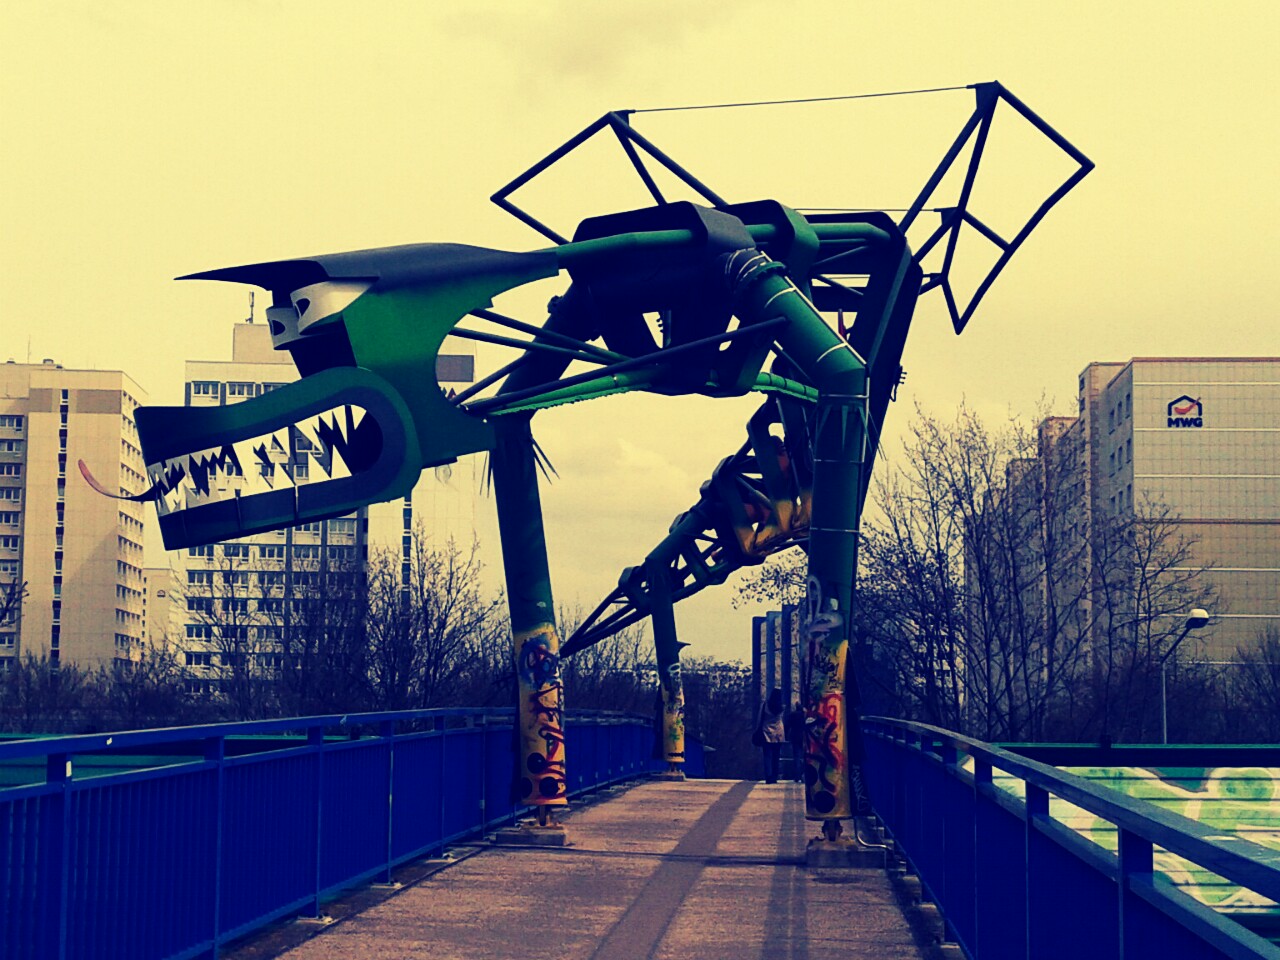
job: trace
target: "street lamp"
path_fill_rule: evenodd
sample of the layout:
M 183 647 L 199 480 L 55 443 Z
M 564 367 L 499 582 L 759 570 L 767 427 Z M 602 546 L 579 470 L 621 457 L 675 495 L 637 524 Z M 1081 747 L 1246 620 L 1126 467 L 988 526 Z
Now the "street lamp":
M 1202 628 L 1209 623 L 1209 615 L 1207 611 L 1201 608 L 1193 608 L 1188 615 L 1181 633 L 1161 660 L 1161 695 L 1162 717 L 1162 744 L 1168 744 L 1167 710 L 1167 691 L 1166 680 L 1168 660 L 1175 654 L 1178 647 L 1191 631 Z

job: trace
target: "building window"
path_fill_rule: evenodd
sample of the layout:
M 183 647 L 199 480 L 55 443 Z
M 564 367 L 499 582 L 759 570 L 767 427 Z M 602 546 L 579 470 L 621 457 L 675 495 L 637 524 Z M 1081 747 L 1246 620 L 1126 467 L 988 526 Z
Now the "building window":
M 16 501 L 20 499 L 20 488 L 0 488 L 0 500 Z
M 0 440 L 0 452 L 7 453 L 20 453 L 23 448 L 23 441 L 19 440 Z
M 247 382 L 227 382 L 227 394 L 228 398 L 248 398 L 254 396 L 254 384 Z
M 0 428 L 16 430 L 22 430 L 24 425 L 24 417 L 20 415 L 0 415 Z
M 250 555 L 250 549 L 248 545 L 244 544 L 223 544 L 223 556 L 226 558 L 236 558 L 247 559 Z
M 0 525 L 16 526 L 20 523 L 21 513 L 16 511 L 0 511 Z
M 212 558 L 214 555 L 214 545 L 204 545 L 202 546 L 194 546 L 189 548 L 189 556 L 196 557 Z
M 257 607 L 259 611 L 265 614 L 281 614 L 283 611 L 283 601 L 279 599 L 267 598 L 262 598 L 257 601 Z
M 269 382 L 260 384 L 260 391 L 264 394 L 271 392 L 285 385 L 282 383 Z
M 221 602 L 222 609 L 226 613 L 239 613 L 243 614 L 248 612 L 248 600 L 244 598 L 223 598 Z
M 207 641 L 212 639 L 212 629 L 209 625 L 199 624 L 187 624 L 185 628 L 186 637 L 191 640 L 203 640 Z
M 213 603 L 211 598 L 207 597 L 187 597 L 187 609 L 192 612 L 212 612 L 213 608 Z
M 209 652 L 197 651 L 189 651 L 185 653 L 185 662 L 188 667 L 212 667 L 212 654 Z
M 282 545 L 263 545 L 259 547 L 261 560 L 283 560 L 285 555 L 285 547 Z
M 187 580 L 189 585 L 194 585 L 207 586 L 212 584 L 213 578 L 213 571 L 187 571 Z
M 16 477 L 22 475 L 22 465 L 15 463 L 0 463 L 0 476 L 12 476 Z
M 0 548 L 14 550 L 19 548 L 21 540 L 19 536 L 0 536 Z
M 194 381 L 191 385 L 191 392 L 193 397 L 217 397 L 219 392 L 217 382 L 207 381 Z
M 318 560 L 320 557 L 320 546 L 309 546 L 295 545 L 293 551 L 295 559 L 302 560 Z
M 347 518 L 334 519 L 329 521 L 329 528 L 331 533 L 345 535 L 354 535 L 356 531 L 356 520 Z
M 436 364 L 437 382 L 470 382 L 474 380 L 474 368 L 475 358 L 468 355 L 458 355 L 443 354 L 437 355 Z
M 321 525 L 318 521 L 296 525 L 295 530 L 299 532 L 317 535 L 321 533 Z

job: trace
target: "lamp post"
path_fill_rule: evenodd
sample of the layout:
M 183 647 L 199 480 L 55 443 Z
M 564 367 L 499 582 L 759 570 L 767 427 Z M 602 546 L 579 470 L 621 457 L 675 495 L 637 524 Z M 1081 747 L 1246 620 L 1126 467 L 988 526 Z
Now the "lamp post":
M 1166 678 L 1168 661 L 1175 654 L 1178 647 L 1187 636 L 1191 630 L 1200 629 L 1209 623 L 1209 614 L 1203 608 L 1193 608 L 1188 615 L 1181 633 L 1161 660 L 1161 695 L 1162 717 L 1162 743 L 1168 745 L 1167 704 L 1167 687 Z

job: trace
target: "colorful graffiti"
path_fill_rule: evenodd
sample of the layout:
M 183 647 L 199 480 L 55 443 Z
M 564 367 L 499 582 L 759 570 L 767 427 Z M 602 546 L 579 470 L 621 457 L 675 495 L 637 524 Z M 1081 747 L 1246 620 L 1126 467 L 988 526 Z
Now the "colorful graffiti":
M 1204 768 L 1064 767 L 1064 770 L 1201 823 L 1224 835 L 1238 835 L 1265 847 L 1280 851 L 1280 769 L 1259 767 Z M 1209 907 L 1238 915 L 1277 913 L 1277 903 L 1167 851 L 1156 847 L 1153 866 L 1175 886 Z M 1050 816 L 1112 853 L 1118 848 L 1116 826 L 1069 802 L 1051 797 Z M 996 770 L 994 784 L 1013 795 L 1020 795 L 1020 781 Z
M 810 684 L 805 729 L 805 779 L 809 819 L 836 820 L 851 817 L 846 740 L 845 681 L 845 665 L 847 649 L 843 616 L 834 607 L 834 601 L 825 604 L 821 585 L 810 577 L 808 591 Z
M 567 803 L 566 792 L 565 742 L 562 722 L 563 706 L 563 688 L 561 680 L 558 636 L 553 626 L 546 625 L 516 636 L 521 740 L 519 792 L 521 803 L 533 805 L 563 805 Z
M 663 706 L 663 733 L 664 759 L 669 764 L 683 764 L 685 760 L 685 725 L 684 716 L 685 702 L 680 665 L 678 661 L 668 665 L 661 679 Z

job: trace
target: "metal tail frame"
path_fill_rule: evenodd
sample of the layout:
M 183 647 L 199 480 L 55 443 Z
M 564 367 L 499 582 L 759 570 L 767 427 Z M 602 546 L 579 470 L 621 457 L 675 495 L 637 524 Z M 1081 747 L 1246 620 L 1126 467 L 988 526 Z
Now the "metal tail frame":
M 915 252 L 915 261 L 920 264 L 945 236 L 945 255 L 940 271 L 924 274 L 921 293 L 940 287 L 956 334 L 961 333 L 1006 265 L 1048 212 L 1094 168 L 1094 162 L 999 82 L 989 81 L 969 85 L 976 97 L 974 110 L 962 125 L 960 131 L 897 224 L 905 235 L 925 210 L 933 210 L 942 216 L 939 224 Z M 1010 239 L 1003 238 L 968 208 L 996 108 L 1002 102 L 1079 166 L 1043 200 Z M 632 110 L 617 110 L 606 113 L 490 196 L 496 205 L 557 244 L 567 243 L 566 238 L 511 200 L 511 195 L 607 127 L 615 134 L 627 159 L 657 204 L 668 203 L 645 166 L 642 151 L 716 208 L 729 205 L 688 170 L 637 131 L 631 124 Z M 1000 254 L 964 305 L 958 304 L 949 277 L 963 226 L 967 225 L 1000 250 Z M 972 140 L 961 196 L 953 207 L 933 208 L 928 206 L 937 190 Z M 835 281 L 821 275 L 822 282 L 838 286 Z M 930 93 L 936 91 L 909 91 L 905 93 Z

